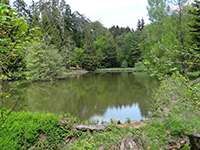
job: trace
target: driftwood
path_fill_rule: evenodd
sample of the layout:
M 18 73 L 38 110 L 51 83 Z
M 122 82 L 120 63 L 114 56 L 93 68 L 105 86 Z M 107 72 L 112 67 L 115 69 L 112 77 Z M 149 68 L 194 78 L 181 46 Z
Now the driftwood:
M 143 146 L 142 140 L 139 136 L 131 134 L 128 134 L 124 136 L 115 147 L 114 149 L 117 150 L 142 150 L 144 149 Z
M 180 138 L 178 141 L 174 140 L 170 141 L 170 144 L 166 144 L 164 147 L 165 149 L 172 150 L 177 150 L 183 148 L 186 143 L 189 143 L 189 139 L 187 138 Z
M 62 148 L 66 149 L 72 146 L 72 144 L 76 142 L 78 139 L 79 138 L 74 137 L 73 138 L 70 134 L 64 141 L 61 147 L 57 147 L 57 149 L 55 150 L 58 150 Z
M 195 138 L 200 139 L 200 133 L 193 133 L 191 136 Z
M 76 125 L 71 128 L 73 128 L 77 130 L 83 130 L 83 131 L 87 130 L 94 131 L 94 130 L 99 131 L 105 131 L 105 127 L 100 125 L 90 125 L 78 124 L 80 125 Z

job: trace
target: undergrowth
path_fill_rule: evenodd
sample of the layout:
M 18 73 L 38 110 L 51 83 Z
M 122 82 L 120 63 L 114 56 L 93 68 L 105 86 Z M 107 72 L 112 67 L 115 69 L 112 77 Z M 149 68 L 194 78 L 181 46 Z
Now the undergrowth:
M 4 124 L 0 126 L 0 149 L 26 149 L 33 148 L 44 147 L 47 149 L 56 149 L 56 148 L 66 137 L 69 133 L 69 128 L 71 124 L 65 127 L 62 127 L 61 123 L 58 123 L 62 116 L 59 116 L 52 114 L 35 113 L 20 111 L 22 112 L 12 112 L 11 114 Z M 40 134 L 44 134 L 46 138 L 43 142 L 39 142 L 39 136 Z M 76 120 L 77 119 L 72 119 L 72 125 Z

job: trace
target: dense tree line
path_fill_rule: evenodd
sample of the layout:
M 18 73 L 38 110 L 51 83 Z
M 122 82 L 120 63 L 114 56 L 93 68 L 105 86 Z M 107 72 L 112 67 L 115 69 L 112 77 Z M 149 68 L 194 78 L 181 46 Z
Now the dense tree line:
M 139 20 L 138 29 L 135 31 L 126 26 L 126 28 L 117 26 L 113 26 L 109 29 L 104 27 L 101 22 L 97 21 L 92 22 L 86 16 L 79 13 L 78 11 L 72 12 L 70 6 L 63 0 L 49 0 L 45 1 L 41 0 L 37 2 L 32 1 L 30 6 L 27 5 L 24 0 L 15 0 L 11 6 L 18 11 L 17 17 L 21 17 L 27 20 L 27 25 L 31 28 L 36 27 L 41 31 L 41 35 L 35 35 L 38 39 L 38 41 L 33 41 L 29 43 L 28 47 L 24 48 L 25 53 L 12 59 L 14 60 L 7 60 L 7 68 L 11 67 L 13 70 L 8 70 L 12 76 L 17 71 L 27 71 L 36 78 L 52 78 L 56 77 L 58 72 L 61 72 L 72 67 L 78 66 L 87 70 L 94 70 L 97 68 L 120 67 L 123 62 L 127 62 L 129 67 L 134 67 L 134 63 L 142 60 L 141 56 L 141 52 L 138 46 L 138 44 L 143 42 L 144 38 L 142 38 L 142 32 L 144 25 L 144 20 Z M 7 54 L 1 53 L 2 56 Z

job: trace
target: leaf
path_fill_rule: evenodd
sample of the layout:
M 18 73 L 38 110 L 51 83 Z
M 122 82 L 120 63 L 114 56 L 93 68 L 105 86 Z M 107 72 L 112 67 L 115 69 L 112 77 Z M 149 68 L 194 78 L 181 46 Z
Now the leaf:
M 25 53 L 21 50 L 18 50 L 17 52 L 18 54 L 22 54 Z
M 3 107 L 2 106 L 1 111 L 6 112 L 7 110 L 7 109 Z

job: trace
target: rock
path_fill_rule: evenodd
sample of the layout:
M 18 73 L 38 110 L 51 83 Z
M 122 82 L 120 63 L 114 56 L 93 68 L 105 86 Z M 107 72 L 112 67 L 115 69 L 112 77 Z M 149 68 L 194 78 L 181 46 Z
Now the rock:
M 159 141 L 160 140 L 155 140 L 152 142 L 158 143 Z
M 67 126 L 71 121 L 71 119 L 70 118 L 67 118 L 60 120 L 60 122 L 63 126 Z
M 103 150 L 107 147 L 105 146 L 100 146 L 100 147 L 96 149 L 98 150 Z
M 45 142 L 46 138 L 45 134 L 41 133 L 40 135 L 39 133 L 38 140 L 40 143 Z
M 76 69 L 75 74 L 84 74 L 89 72 L 85 70 L 84 70 L 77 70 Z
M 139 136 L 131 134 L 128 134 L 124 136 L 115 147 L 115 150 L 142 150 L 143 148 L 142 140 Z
M 165 107 L 164 109 L 163 107 L 163 112 L 166 114 L 171 114 L 171 113 L 170 109 Z
M 73 128 L 79 130 L 85 130 L 83 131 L 88 130 L 95 131 L 93 130 L 100 131 L 105 131 L 105 127 L 100 125 L 90 125 L 78 124 L 80 125 L 76 125 L 71 128 Z
M 180 148 L 184 147 L 185 144 L 189 142 L 190 141 L 186 138 L 181 138 L 177 141 L 174 140 L 169 142 L 170 144 L 165 145 L 164 147 L 167 149 L 171 150 L 182 149 Z
M 169 130 L 167 130 L 166 133 L 168 136 L 171 135 L 171 131 Z
M 116 127 L 121 128 L 139 128 L 146 125 L 146 123 L 141 121 L 140 122 L 136 121 L 138 122 L 132 123 L 120 124 L 116 125 Z

